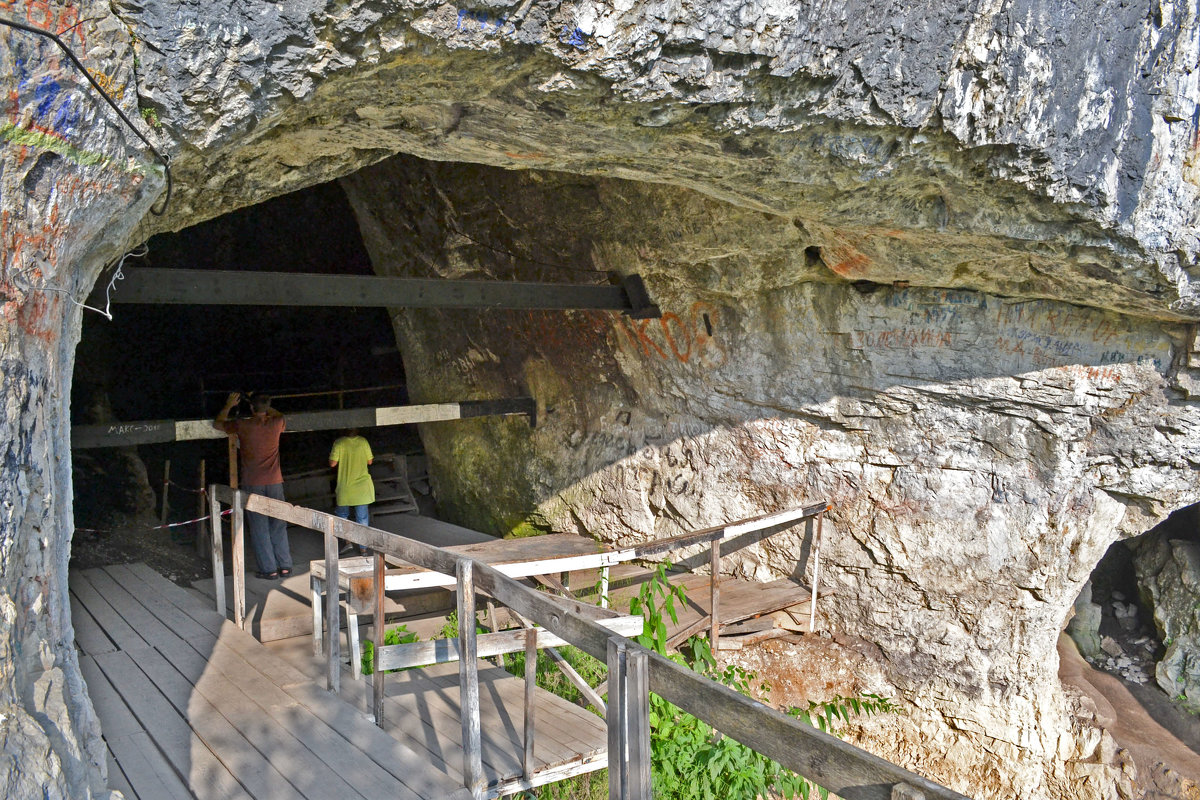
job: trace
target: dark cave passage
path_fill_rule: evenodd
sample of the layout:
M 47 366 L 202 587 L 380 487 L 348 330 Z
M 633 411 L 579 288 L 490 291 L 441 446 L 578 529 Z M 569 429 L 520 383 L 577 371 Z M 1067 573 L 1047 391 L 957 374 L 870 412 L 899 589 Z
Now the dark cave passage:
M 405 371 L 387 310 L 375 308 L 114 304 L 112 321 L 93 313 L 85 313 L 72 390 L 72 424 L 213 418 L 230 392 L 265 392 L 275 397 L 274 406 L 285 413 L 406 404 Z M 127 262 L 131 267 L 373 275 L 372 267 L 346 196 L 335 181 L 276 198 L 149 241 L 145 258 Z M 167 461 L 173 484 L 198 488 L 201 459 L 209 482 L 228 480 L 226 443 L 222 439 L 74 451 L 75 519 L 80 528 L 103 528 L 115 519 L 157 517 Z M 285 475 L 322 469 L 337 431 L 286 433 L 280 447 Z M 420 453 L 416 426 L 400 425 L 364 431 L 377 453 Z M 170 520 L 194 518 L 197 506 L 185 489 L 170 492 Z

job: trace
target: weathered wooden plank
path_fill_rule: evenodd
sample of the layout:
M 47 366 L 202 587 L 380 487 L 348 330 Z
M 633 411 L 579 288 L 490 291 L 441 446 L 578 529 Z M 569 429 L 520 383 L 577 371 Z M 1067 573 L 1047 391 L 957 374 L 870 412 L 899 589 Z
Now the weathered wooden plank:
M 465 785 L 462 769 L 465 752 L 462 743 L 460 726 L 458 677 L 456 672 L 443 683 L 436 683 L 417 678 L 415 683 L 409 681 L 397 682 L 390 680 L 395 675 L 407 676 L 407 673 L 393 673 L 385 684 L 387 717 L 395 727 L 411 740 L 419 743 L 455 771 Z M 481 706 L 481 758 L 484 777 L 488 784 L 521 774 L 520 741 L 505 732 L 505 725 L 489 701 Z
M 136 563 L 127 566 L 131 572 L 142 578 L 146 591 L 153 592 L 155 597 L 174 606 L 220 639 L 222 644 L 232 649 L 265 674 L 272 674 L 281 685 L 310 682 L 311 677 L 289 663 L 275 658 L 250 634 L 241 630 L 225 617 L 217 614 L 205 604 L 198 603 L 188 590 L 169 581 L 144 564 Z
M 293 723 L 311 733 L 312 720 L 289 714 L 296 704 L 289 701 L 279 713 L 288 719 L 281 721 L 268 714 L 260 700 L 272 698 L 278 702 L 287 697 L 280 691 L 274 692 L 272 683 L 243 662 L 244 672 L 231 674 L 212 669 L 205 657 L 208 651 L 201 642 L 199 651 L 177 636 L 161 622 L 132 594 L 100 569 L 88 573 L 95 586 L 107 596 L 115 609 L 138 628 L 170 661 L 158 662 L 159 654 L 144 657 L 141 668 L 154 670 L 160 681 L 169 681 L 176 692 L 170 699 L 179 699 L 186 690 L 183 682 L 175 679 L 175 671 L 190 681 L 196 692 L 242 736 L 257 747 L 306 797 L 354 796 L 349 787 L 338 775 L 336 768 L 328 766 L 288 730 Z M 205 707 L 194 692 L 186 708 L 177 706 L 192 721 L 194 709 Z M 216 720 L 208 727 L 219 736 L 236 741 Z M 253 695 L 242 690 L 243 683 L 253 683 Z
M 175 635 L 187 641 L 197 637 L 205 641 L 209 640 L 211 632 L 193 618 L 175 606 L 163 595 L 159 582 L 148 583 L 127 564 L 109 566 L 101 568 L 115 582 L 123 587 Z
M 166 636 L 155 645 L 181 673 L 239 729 L 245 731 L 248 725 L 269 717 L 277 724 L 273 730 L 267 730 L 267 745 L 276 750 L 292 736 L 312 752 L 304 761 L 290 765 L 295 769 L 312 773 L 321 761 L 333 772 L 344 772 L 342 777 L 365 797 L 394 797 L 400 800 L 417 800 L 420 796 L 361 754 L 327 725 L 305 710 L 269 677 L 275 670 L 265 674 L 209 633 L 194 633 L 187 642 L 180 637 Z M 340 791 L 335 783 L 325 791 Z M 345 770 L 347 764 L 355 764 L 355 770 Z
M 134 593 L 138 591 L 140 586 L 125 587 L 103 568 L 94 568 L 83 571 L 83 575 L 106 600 L 114 610 L 136 630 L 144 641 L 152 646 L 166 637 L 174 635 L 171 629 L 160 620 L 135 598 Z
M 70 590 L 117 648 L 123 650 L 144 647 L 146 642 L 112 607 L 106 599 L 94 587 L 81 571 L 70 571 L 69 576 Z
M 219 714 L 306 798 L 380 796 L 377 792 L 365 796 L 340 774 L 340 765 L 328 763 L 323 746 L 329 745 L 336 736 L 320 734 L 328 729 L 273 685 L 270 680 L 241 663 L 246 669 L 240 674 L 234 669 L 221 669 L 194 652 L 189 653 L 187 644 L 177 639 L 173 646 L 159 645 L 164 654 L 171 658 L 156 665 L 152 659 L 148 667 L 161 673 L 169 663 L 182 673 L 195 689 L 188 704 L 189 720 L 196 720 L 197 710 L 206 708 L 200 699 L 206 700 L 212 712 Z M 386 781 L 385 788 L 388 796 L 415 798 L 415 794 L 402 792 L 396 781 Z M 218 735 L 237 741 L 219 720 L 210 728 Z
M 133 789 L 113 754 L 110 746 L 106 756 L 107 774 L 107 787 L 112 790 L 120 791 L 126 800 L 140 800 L 139 795 Z
M 483 800 L 485 785 L 482 767 L 479 695 L 479 685 L 477 665 L 476 598 L 473 577 L 473 561 L 464 558 L 457 562 L 457 605 L 459 624 L 458 640 L 459 652 L 463 655 L 459 665 L 460 685 L 460 722 L 464 752 L 464 765 L 463 769 L 466 786 L 476 800 Z
M 464 401 L 449 403 L 337 410 L 288 414 L 287 433 L 338 430 L 354 427 L 364 428 L 463 419 L 481 416 L 500 416 L 523 415 L 529 417 L 532 425 L 537 407 L 532 398 L 508 398 L 497 400 Z M 76 450 L 110 447 L 123 447 L 145 444 L 227 438 L 227 434 L 214 428 L 209 419 L 155 420 L 97 425 L 72 426 L 71 445 Z
M 148 646 L 139 650 L 101 654 L 94 660 L 177 773 L 185 777 L 185 782 L 193 794 L 202 800 L 221 800 L 228 798 L 242 800 L 259 800 L 250 795 L 191 729 L 188 723 L 146 677 L 139 669 L 135 660 L 145 654 L 153 652 Z
M 541 734 L 535 739 L 536 754 L 542 765 L 557 763 L 604 748 L 605 726 L 601 718 L 545 690 L 535 691 L 536 713 Z M 524 706 L 524 682 L 501 668 L 479 662 L 479 673 L 481 684 L 481 712 L 487 736 L 495 735 L 501 747 L 509 739 L 522 747 L 516 724 L 516 710 Z M 449 714 L 456 715 L 458 708 L 453 690 L 457 674 L 447 671 L 448 664 L 422 668 L 421 691 L 437 698 Z M 428 686 L 440 687 L 445 691 L 431 693 Z
M 76 645 L 85 653 L 91 655 L 108 652 L 112 652 L 117 649 L 113 642 L 105 635 L 99 624 L 72 591 L 69 596 L 72 624 L 74 630 Z
M 116 775 L 112 774 L 114 765 L 110 763 L 109 787 L 119 789 L 130 788 L 132 798 L 175 800 L 191 800 L 190 793 L 92 658 L 85 656 L 80 658 L 80 669 L 102 729 L 111 760 L 116 762 Z
M 242 731 L 215 705 L 156 650 L 148 649 L 138 655 L 137 666 L 184 719 L 209 750 L 218 758 L 255 798 L 276 798 L 280 800 L 305 800 L 334 796 L 323 792 L 324 782 L 312 778 L 307 770 L 297 773 L 298 761 L 286 742 L 280 741 L 280 747 L 272 747 L 270 735 L 278 732 L 269 730 L 264 738 L 262 728 L 251 726 Z M 341 788 L 352 798 L 356 795 L 343 783 Z M 266 755 L 255 746 L 256 741 L 267 749 Z M 307 791 L 311 786 L 319 790 L 311 794 Z
M 379 669 L 390 670 L 458 661 L 460 656 L 459 643 L 451 638 L 388 646 L 376 650 L 376 662 Z M 523 650 L 525 646 L 525 629 L 513 630 L 477 635 L 477 658 L 489 658 Z M 626 636 L 640 635 L 644 626 L 644 619 L 639 616 L 623 616 L 601 620 L 601 624 L 616 633 Z M 568 643 L 559 637 L 539 628 L 539 648 L 559 647 Z
M 895 783 L 907 783 L 937 799 L 965 800 L 965 796 L 927 780 L 896 765 L 804 724 L 654 653 L 650 653 L 650 690 L 714 727 L 849 800 L 887 800 Z M 596 657 L 606 657 L 608 632 L 601 625 L 573 614 L 562 614 L 562 599 L 555 600 L 509 579 L 485 564 L 476 564 L 476 582 L 479 587 L 513 610 L 534 620 Z

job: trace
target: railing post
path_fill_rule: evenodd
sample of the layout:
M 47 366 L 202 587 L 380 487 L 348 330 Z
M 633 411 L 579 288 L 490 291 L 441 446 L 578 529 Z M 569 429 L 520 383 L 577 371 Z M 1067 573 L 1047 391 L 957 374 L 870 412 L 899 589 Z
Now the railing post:
M 718 657 L 720 620 L 719 615 L 719 594 L 721 547 L 721 539 L 716 539 L 711 543 L 710 556 L 710 608 L 711 612 L 710 627 L 710 644 L 714 660 Z
M 374 640 L 373 687 L 373 705 L 375 721 L 378 727 L 384 728 L 384 703 L 385 691 L 383 670 L 379 668 L 380 654 L 385 644 L 386 635 L 384 594 L 385 584 L 385 562 L 383 553 L 377 550 L 374 553 L 374 578 L 375 600 L 373 631 Z
M 464 755 L 463 773 L 465 785 L 475 800 L 483 800 L 485 787 L 482 766 L 480 716 L 476 630 L 476 607 L 473 564 L 469 559 L 461 558 L 456 561 L 457 585 L 457 608 L 459 628 L 460 714 Z
M 217 486 L 214 482 L 208 489 L 211 524 L 211 558 L 214 582 L 214 592 L 217 612 L 223 617 L 227 614 L 225 591 L 225 581 L 223 557 L 222 527 L 220 502 L 217 496 Z
M 524 749 L 522 766 L 524 778 L 528 779 L 532 776 L 534 753 L 535 720 L 534 701 L 536 685 L 537 665 L 537 628 L 528 628 L 525 633 L 524 702 Z
M 243 490 L 233 490 L 231 516 L 231 553 L 233 580 L 234 622 L 240 628 L 245 629 L 245 526 L 244 505 L 246 494 Z
M 603 566 L 600 571 L 600 598 L 599 605 L 603 608 L 609 608 L 609 582 L 610 570 L 609 566 Z
M 325 520 L 322 525 L 324 536 L 325 560 L 325 584 L 326 590 L 325 623 L 327 639 L 326 668 L 327 690 L 336 693 L 340 690 L 340 584 L 338 556 L 338 541 L 335 535 L 333 523 Z
M 813 579 L 810 603 L 810 624 L 809 633 L 815 632 L 819 581 L 820 559 L 820 554 L 822 542 L 822 527 L 824 512 L 820 512 L 816 517 L 815 542 L 813 561 Z
M 609 699 L 607 710 L 609 780 L 609 800 L 651 800 L 648 691 L 649 681 L 648 660 L 645 652 L 637 648 L 628 648 L 624 640 L 618 637 L 611 637 L 607 648 Z

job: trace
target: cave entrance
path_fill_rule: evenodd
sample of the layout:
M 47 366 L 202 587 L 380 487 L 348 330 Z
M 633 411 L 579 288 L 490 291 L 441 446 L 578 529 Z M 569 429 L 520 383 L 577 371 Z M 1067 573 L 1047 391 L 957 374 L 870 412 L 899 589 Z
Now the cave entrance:
M 1200 504 L 1179 509 L 1154 528 L 1138 537 L 1113 543 L 1094 570 L 1075 604 L 1075 612 L 1066 629 L 1082 654 L 1093 666 L 1115 675 L 1130 684 L 1150 689 L 1156 685 L 1173 698 L 1178 694 L 1175 678 L 1164 676 L 1164 671 L 1173 673 L 1169 662 L 1189 659 L 1172 655 L 1173 645 L 1184 631 L 1199 633 L 1200 614 L 1195 608 L 1200 602 L 1193 588 L 1200 577 Z M 1159 661 L 1168 669 L 1159 668 Z
M 145 420 L 212 419 L 231 391 L 272 393 L 277 408 L 286 414 L 408 403 L 404 367 L 389 314 L 382 308 L 114 304 L 112 321 L 93 313 L 85 313 L 72 390 L 72 425 Z M 76 532 L 72 563 L 85 566 L 115 559 L 147 560 L 166 574 L 186 578 L 190 567 L 203 573 L 205 566 L 193 548 L 194 565 L 185 550 L 199 526 L 147 530 L 160 523 L 168 462 L 167 522 L 177 523 L 197 516 L 200 463 L 204 461 L 207 483 L 228 481 L 228 454 L 225 439 L 142 444 L 134 448 L 76 450 L 73 454 Z M 144 259 L 127 263 L 147 268 L 375 275 L 349 202 L 337 182 L 331 182 L 288 194 L 179 231 L 150 238 Z M 338 431 L 288 432 L 280 445 L 285 477 L 326 469 L 329 448 Z M 420 440 L 414 425 L 394 425 L 364 431 L 376 453 L 411 457 L 410 478 L 420 480 L 423 468 Z

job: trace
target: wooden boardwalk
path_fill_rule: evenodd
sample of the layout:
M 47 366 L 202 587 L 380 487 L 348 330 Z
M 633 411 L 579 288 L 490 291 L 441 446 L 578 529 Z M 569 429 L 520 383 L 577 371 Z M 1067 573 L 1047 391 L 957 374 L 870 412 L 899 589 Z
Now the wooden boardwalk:
M 70 573 L 70 597 L 80 661 L 108 749 L 110 786 L 140 800 L 184 798 L 214 799 L 400 798 L 404 800 L 462 799 L 470 796 L 463 787 L 457 668 L 454 664 L 388 675 L 385 731 L 375 726 L 364 706 L 365 682 L 344 680 L 341 698 L 324 691 L 322 662 L 313 659 L 307 637 L 275 643 L 271 650 L 215 612 L 197 594 L 176 585 L 140 563 Z M 523 682 L 484 662 L 480 662 L 484 771 L 490 797 L 607 766 L 605 723 L 600 718 L 541 690 L 536 693 L 534 767 L 530 777 L 521 776 Z

